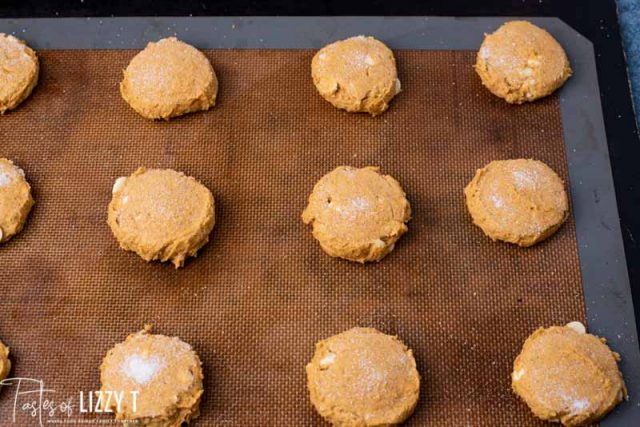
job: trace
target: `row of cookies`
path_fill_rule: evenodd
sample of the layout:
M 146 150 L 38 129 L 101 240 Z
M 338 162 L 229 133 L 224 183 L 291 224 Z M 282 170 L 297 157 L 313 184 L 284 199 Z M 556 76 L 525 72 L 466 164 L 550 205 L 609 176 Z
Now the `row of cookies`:
M 421 379 L 412 351 L 397 337 L 384 334 L 373 328 L 357 327 L 316 343 L 312 360 L 306 365 L 307 385 L 311 403 L 322 417 L 335 426 L 384 426 L 400 424 L 411 415 L 418 403 Z M 559 422 L 566 426 L 579 426 L 593 423 L 602 418 L 627 396 L 625 384 L 617 365 L 620 356 L 610 350 L 605 340 L 587 333 L 581 322 L 573 322 L 561 327 L 540 328 L 528 337 L 514 362 L 511 376 L 513 392 L 527 404 L 535 415 L 544 420 Z M 101 391 L 119 391 L 123 400 L 104 400 L 103 409 L 114 414 L 117 420 L 139 425 L 180 426 L 198 416 L 201 398 L 204 392 L 202 362 L 191 346 L 178 338 L 152 334 L 150 325 L 108 351 L 100 368 Z M 9 349 L 0 342 L 0 381 L 6 378 L 10 370 Z
M 112 199 L 108 207 L 108 224 L 122 248 L 136 253 L 146 260 L 170 261 L 177 267 L 183 266 L 186 258 L 196 256 L 199 249 L 207 243 L 215 222 L 215 202 L 211 191 L 194 178 L 170 169 L 148 169 L 141 167 L 130 176 L 117 178 L 112 189 Z M 327 254 L 357 262 L 379 261 L 394 249 L 396 242 L 408 230 L 407 223 L 412 215 L 410 205 L 398 181 L 388 175 L 382 175 L 377 167 L 358 168 L 341 166 L 323 176 L 314 187 L 302 216 L 304 223 L 312 225 L 313 235 Z M 562 180 L 551 168 L 539 161 L 527 159 L 492 161 L 479 171 L 464 190 L 468 210 L 473 220 L 490 238 L 529 247 L 551 236 L 568 218 L 569 207 L 567 195 Z M 34 203 L 29 185 L 22 170 L 7 159 L 0 159 L 0 242 L 6 241 L 21 230 Z
M 204 53 L 172 36 L 149 44 L 131 60 L 125 70 L 120 86 L 121 95 L 130 106 L 142 116 L 149 119 L 168 119 L 192 112 L 206 110 L 215 105 L 218 88 L 218 80 L 213 67 Z M 491 92 L 511 103 L 522 103 L 544 97 L 559 88 L 571 75 L 571 69 L 565 52 L 556 40 L 544 30 L 526 21 L 512 21 L 505 24 L 492 34 L 486 36 L 478 53 L 475 68 L 483 83 Z M 387 110 L 390 100 L 401 91 L 394 55 L 386 45 L 372 37 L 358 36 L 330 44 L 318 51 L 311 62 L 311 75 L 318 92 L 335 107 L 352 112 L 366 112 L 375 116 Z M 0 34 L 0 57 L 2 61 L 0 72 L 0 114 L 14 108 L 27 98 L 37 83 L 40 66 L 35 52 L 22 41 L 10 35 Z

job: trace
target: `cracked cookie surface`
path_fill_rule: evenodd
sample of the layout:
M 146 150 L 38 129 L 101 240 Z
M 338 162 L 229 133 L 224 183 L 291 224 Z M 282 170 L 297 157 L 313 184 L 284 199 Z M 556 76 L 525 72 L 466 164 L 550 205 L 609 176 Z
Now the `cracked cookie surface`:
M 550 94 L 563 85 L 572 73 L 566 53 L 558 42 L 546 31 L 526 21 L 511 21 L 504 24 L 492 34 L 487 34 L 477 54 L 475 69 L 481 79 L 484 86 L 494 94 L 510 103 L 520 104 L 529 101 L 533 101 Z
M 4 158 L 0 158 L 0 243 L 5 242 L 21 231 L 34 204 L 30 185 L 26 180 L 24 171 L 13 163 L 12 161 Z
M 9 359 L 9 348 L 0 341 L 0 381 L 4 380 L 8 375 L 11 369 L 11 363 Z
M 303 222 L 313 226 L 313 235 L 327 254 L 356 262 L 379 261 L 393 250 L 397 241 L 408 229 L 406 225 L 411 215 L 411 209 L 404 192 L 397 181 L 390 176 L 380 174 L 378 167 L 355 168 L 348 166 L 340 166 L 324 176 L 318 181 L 309 197 L 308 205 L 302 215 Z
M 321 416 L 333 425 L 347 427 L 388 426 L 399 424 L 408 418 L 415 408 L 419 397 L 420 385 L 420 378 L 412 351 L 396 337 L 384 334 L 373 328 L 355 328 L 318 342 L 315 348 L 315 353 L 306 370 L 311 402 Z
M 358 36 L 329 44 L 318 51 L 312 60 L 312 76 L 314 84 L 321 96 L 336 107 L 351 112 L 366 112 L 374 116 L 386 111 L 392 98 L 399 93 L 401 89 L 400 82 L 397 76 L 396 63 L 392 52 L 386 45 L 372 37 Z
M 525 342 L 521 352 L 514 362 L 512 377 L 512 389 L 530 408 L 535 415 L 544 420 L 558 422 L 566 426 L 576 426 L 589 425 L 599 420 L 627 397 L 626 387 L 617 365 L 620 356 L 610 350 L 605 340 L 587 333 L 583 325 L 578 322 L 573 322 L 563 327 L 538 328 Z
M 218 80 L 211 64 L 204 54 L 194 47 L 178 40 L 173 36 L 149 44 L 133 58 L 125 70 L 120 86 L 121 95 L 128 104 L 143 117 L 150 119 L 168 119 L 196 111 L 207 110 L 215 104 L 218 88 Z
M 113 187 L 113 196 L 108 209 L 108 223 L 114 235 L 124 250 L 133 251 L 146 260 L 171 261 L 177 268 L 183 266 L 186 258 L 196 256 L 198 250 L 207 243 L 215 222 L 214 199 L 210 191 L 195 179 L 184 174 L 170 169 L 148 169 L 141 167 L 130 176 L 118 178 Z
M 23 41 L 11 35 L 0 33 L 0 114 L 4 114 L 7 111 L 15 108 L 29 96 L 37 83 L 39 75 L 39 61 L 34 51 Z
M 533 245 L 549 237 L 556 232 L 569 216 L 569 204 L 563 181 L 552 169 L 542 162 L 530 159 L 496 160 L 477 171 L 474 177 L 464 190 L 468 210 L 475 224 L 482 229 L 485 234 L 493 240 L 499 240 L 525 247 Z
M 120 405 L 114 398 L 103 402 L 103 410 L 105 405 L 115 414 L 116 419 L 130 426 L 137 425 L 163 427 L 179 427 L 195 418 L 199 415 L 199 406 L 203 390 L 203 375 L 201 361 L 190 345 L 175 337 L 151 334 L 151 326 L 146 326 L 144 330 L 128 336 L 124 342 L 118 344 L 107 353 L 100 368 L 101 388 L 102 392 L 114 392 L 121 393 L 122 399 Z

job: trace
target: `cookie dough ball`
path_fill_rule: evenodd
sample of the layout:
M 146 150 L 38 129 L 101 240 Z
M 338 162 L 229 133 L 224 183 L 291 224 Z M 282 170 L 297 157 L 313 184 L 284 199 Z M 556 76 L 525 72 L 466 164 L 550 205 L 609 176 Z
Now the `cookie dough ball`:
M 306 369 L 311 402 L 322 417 L 332 424 L 338 426 L 386 426 L 399 424 L 409 417 L 415 408 L 419 397 L 420 379 L 412 352 L 397 337 L 384 334 L 372 328 L 354 328 L 317 343 L 314 356 Z
M 31 193 L 31 188 L 25 177 L 24 171 L 18 167 L 10 160 L 4 158 L 0 158 L 0 243 L 5 242 L 21 231 L 25 223 L 29 213 L 34 203 Z
M 312 224 L 314 237 L 318 240 L 323 250 L 329 255 L 363 263 L 367 261 L 379 261 L 393 250 L 396 242 L 408 229 L 405 223 L 410 219 L 411 211 L 410 206 L 400 185 L 395 179 L 387 175 L 380 175 L 378 167 L 355 168 L 347 166 L 340 166 L 320 179 L 314 188 L 302 217 L 305 224 Z
M 388 108 L 388 104 L 394 96 L 400 92 L 400 82 L 397 76 L 396 63 L 392 52 L 386 45 L 372 37 L 358 36 L 330 44 L 318 51 L 312 60 L 312 78 L 317 89 L 324 98 L 336 107 L 351 112 L 367 112 L 374 116 L 383 112 Z
M 25 42 L 11 35 L 0 33 L 0 114 L 4 114 L 8 110 L 14 109 L 30 95 L 38 80 L 39 70 L 39 62 L 35 53 Z
M 207 110 L 215 104 L 218 88 L 218 82 L 213 67 L 203 53 L 191 46 L 172 37 L 149 43 L 146 48 L 136 55 L 124 71 L 124 77 L 120 85 L 121 94 L 125 101 L 142 116 L 149 119 L 167 119 L 196 111 Z
M 494 161 L 478 171 L 473 179 L 464 190 L 467 206 L 475 224 L 481 228 L 492 240 L 499 240 L 516 244 L 523 247 L 528 247 L 549 237 L 565 222 L 569 214 L 568 198 L 561 178 L 545 164 L 539 161 L 527 159 Z
M 114 412 L 116 419 L 130 425 L 177 427 L 199 416 L 199 406 L 203 390 L 203 374 L 200 359 L 188 344 L 175 337 L 151 334 L 148 325 L 143 331 L 130 335 L 123 343 L 119 343 L 107 353 L 100 368 L 101 384 L 101 391 L 117 391 L 122 393 L 122 401 L 118 409 L 115 399 L 110 399 L 108 407 L 102 407 Z
M 210 191 L 195 179 L 170 169 L 146 169 L 142 166 L 130 176 L 118 178 L 113 186 L 113 196 L 108 211 L 108 222 L 114 235 L 124 250 L 134 251 L 147 261 L 155 260 L 166 261 L 170 260 L 177 268 L 183 266 L 186 256 L 196 256 L 198 250 L 208 242 L 209 235 L 214 225 L 214 198 Z
M 11 363 L 9 359 L 9 348 L 7 347 L 0 341 L 0 381 L 4 380 L 8 375 L 10 371 L 11 367 Z
M 536 416 L 547 421 L 560 422 L 566 426 L 580 426 L 594 423 L 605 415 L 628 396 L 625 385 L 617 364 L 620 356 L 610 350 L 604 339 L 586 333 L 584 326 L 578 322 L 573 322 L 563 327 L 538 328 L 525 342 L 520 355 L 515 359 L 512 377 L 512 386 L 515 393 L 526 402 Z
M 494 33 L 486 35 L 477 56 L 475 68 L 483 83 L 492 93 L 510 103 L 520 104 L 526 101 L 532 101 L 550 94 L 563 85 L 572 73 L 566 54 L 558 42 L 546 31 L 526 21 L 512 21 L 504 24 Z

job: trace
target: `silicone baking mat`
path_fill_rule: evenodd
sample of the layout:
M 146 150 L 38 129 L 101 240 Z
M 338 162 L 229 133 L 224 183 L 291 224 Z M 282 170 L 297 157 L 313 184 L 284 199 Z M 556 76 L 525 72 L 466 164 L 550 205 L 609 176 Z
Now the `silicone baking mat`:
M 108 420 L 110 416 L 79 413 L 80 393 L 99 389 L 99 365 L 107 350 L 146 323 L 155 324 L 155 332 L 178 336 L 193 345 L 204 363 L 205 392 L 197 425 L 278 426 L 323 425 L 308 401 L 304 370 L 316 341 L 355 326 L 371 326 L 398 336 L 414 351 L 422 378 L 421 399 L 408 425 L 540 425 L 510 390 L 511 365 L 524 340 L 537 326 L 587 320 L 581 270 L 580 221 L 584 206 L 573 207 L 576 214 L 548 241 L 527 250 L 492 242 L 470 222 L 461 192 L 478 168 L 495 159 L 534 157 L 547 163 L 569 183 L 577 204 L 572 159 L 567 160 L 564 94 L 515 108 L 492 96 L 481 85 L 472 68 L 474 51 L 399 49 L 393 42 L 403 89 L 387 113 L 375 118 L 335 110 L 314 91 L 309 68 L 313 50 L 255 48 L 206 50 L 221 83 L 217 107 L 165 123 L 143 120 L 122 101 L 117 87 L 123 71 L 136 50 L 39 50 L 43 74 L 36 91 L 20 108 L 0 119 L 1 153 L 25 169 L 37 203 L 22 234 L 0 248 L 0 338 L 11 346 L 15 368 L 11 376 L 43 380 L 53 402 L 72 401 L 73 414 L 30 413 L 14 405 L 29 397 L 17 395 L 15 386 L 5 387 L 0 395 L 0 423 L 28 424 L 53 419 Z M 142 166 L 178 169 L 197 178 L 215 193 L 217 222 L 209 244 L 182 269 L 145 261 L 119 249 L 105 221 L 113 180 Z M 394 252 L 381 262 L 364 266 L 327 257 L 299 218 L 315 181 L 338 165 L 377 165 L 400 181 L 410 200 L 414 216 Z M 624 353 L 620 332 L 609 331 L 613 347 L 633 364 L 635 353 Z M 613 417 L 632 420 L 628 402 Z M 200 47 L 207 47 L 183 30 L 178 35 Z M 121 27 L 108 41 L 127 35 Z M 318 36 L 320 45 L 333 39 Z M 633 391 L 635 376 L 628 376 Z

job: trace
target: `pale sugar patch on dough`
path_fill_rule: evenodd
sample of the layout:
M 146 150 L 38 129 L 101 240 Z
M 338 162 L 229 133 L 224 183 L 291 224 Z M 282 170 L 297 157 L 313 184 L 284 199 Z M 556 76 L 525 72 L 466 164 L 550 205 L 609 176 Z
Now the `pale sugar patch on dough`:
M 538 174 L 532 171 L 518 171 L 513 171 L 514 183 L 516 188 L 519 190 L 527 188 L 536 188 Z
M 479 54 L 482 59 L 487 60 L 489 59 L 491 55 L 491 50 L 487 47 L 485 46 L 480 49 Z
M 577 399 L 572 402 L 571 407 L 572 414 L 580 413 L 584 411 L 589 405 L 589 401 L 585 399 Z
M 369 209 L 370 205 L 367 199 L 362 197 L 357 197 L 353 199 L 352 199 L 350 204 L 353 209 L 359 211 L 364 211 Z
M 491 197 L 494 207 L 498 208 L 502 208 L 504 206 L 504 202 L 502 198 L 501 198 L 495 194 L 492 194 Z
M 137 384 L 142 385 L 149 383 L 165 366 L 165 361 L 156 356 L 152 356 L 147 358 L 134 354 L 126 359 L 121 366 L 121 370 L 130 378 L 134 380 Z
M 7 173 L 0 173 L 0 187 L 4 187 L 9 185 L 12 181 L 11 176 Z

